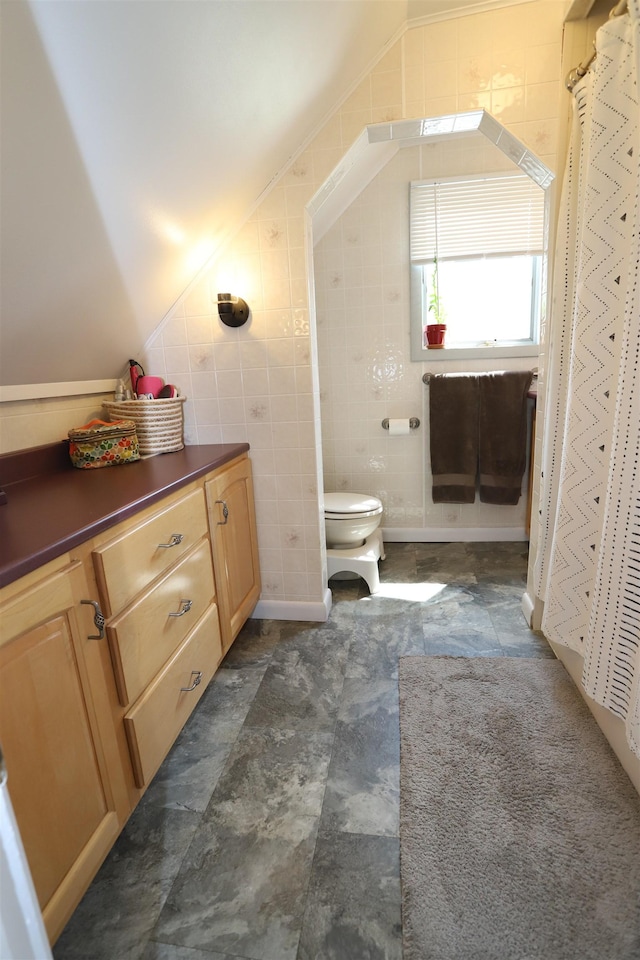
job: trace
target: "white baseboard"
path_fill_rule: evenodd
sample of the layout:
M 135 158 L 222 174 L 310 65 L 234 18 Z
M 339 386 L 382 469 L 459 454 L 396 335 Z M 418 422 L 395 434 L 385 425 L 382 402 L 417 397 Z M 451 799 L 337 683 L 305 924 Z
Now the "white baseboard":
M 251 615 L 251 619 L 265 619 L 316 622 L 324 622 L 328 619 L 332 604 L 332 595 L 328 586 L 325 591 L 323 602 L 273 600 L 259 600 Z
M 542 617 L 544 608 L 544 604 L 536 595 L 529 592 L 529 588 L 524 594 L 521 600 L 521 607 L 526 620 L 531 630 L 537 631 L 541 630 Z
M 525 592 L 521 599 L 521 608 L 527 623 L 530 629 L 534 629 L 532 625 L 533 623 L 533 617 L 535 606 L 534 601 L 527 591 Z
M 528 537 L 524 527 L 476 527 L 466 528 L 452 527 L 438 528 L 434 527 L 406 528 L 383 527 L 382 531 L 383 539 L 388 542 L 504 542 L 528 541 Z

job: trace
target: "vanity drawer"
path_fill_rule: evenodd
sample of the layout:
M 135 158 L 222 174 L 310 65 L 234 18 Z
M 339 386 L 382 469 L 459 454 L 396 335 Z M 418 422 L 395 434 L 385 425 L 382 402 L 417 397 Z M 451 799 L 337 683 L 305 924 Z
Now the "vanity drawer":
M 148 785 L 214 674 L 222 656 L 217 607 L 213 603 L 179 649 L 125 717 L 124 723 L 129 742 L 136 783 L 140 788 Z
M 150 517 L 142 523 L 129 529 L 106 544 L 93 551 L 93 558 L 97 579 L 103 590 L 107 617 L 117 613 L 153 580 L 169 567 L 207 533 L 207 517 L 203 489 L 196 489 L 186 496 Z
M 155 676 L 215 598 L 215 591 L 209 540 L 205 538 L 119 615 L 108 623 L 106 629 L 109 641 L 119 697 L 123 707 L 132 703 Z

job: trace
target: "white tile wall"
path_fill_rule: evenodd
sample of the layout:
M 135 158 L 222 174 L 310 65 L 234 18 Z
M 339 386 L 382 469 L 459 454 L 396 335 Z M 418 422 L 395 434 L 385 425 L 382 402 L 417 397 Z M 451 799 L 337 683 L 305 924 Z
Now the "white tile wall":
M 42 398 L 22 401 L 4 402 L 0 409 L 0 452 L 4 453 L 65 439 L 71 428 L 81 426 L 93 419 L 104 419 L 105 413 L 102 407 L 103 400 L 113 400 L 113 394 Z
M 432 146 L 405 148 L 398 153 L 356 199 L 316 246 L 314 252 L 319 369 L 325 490 L 360 491 L 380 497 L 384 506 L 384 526 L 394 528 L 525 528 L 526 499 L 522 498 L 517 507 L 496 507 L 482 503 L 454 506 L 433 505 L 430 492 L 428 389 L 422 382 L 422 374 L 430 369 L 429 363 L 413 363 L 410 358 L 409 332 L 408 245 L 408 209 L 409 181 L 428 178 L 446 171 L 487 172 L 514 167 L 501 152 L 478 136 L 471 145 L 459 140 Z M 384 418 L 419 418 L 421 426 L 407 437 L 393 438 L 380 426 Z M 437 371 L 481 369 L 481 363 L 438 362 Z M 529 369 L 530 360 L 497 362 L 492 369 Z
M 435 507 L 421 501 L 424 430 L 404 441 L 380 436 L 381 417 L 422 414 L 423 390 L 407 362 L 408 327 L 406 273 L 399 253 L 405 241 L 392 208 L 401 193 L 396 170 L 385 171 L 380 180 L 385 185 L 379 211 L 361 208 L 346 234 L 322 247 L 323 316 L 350 316 L 335 333 L 329 354 L 326 321 L 318 326 L 323 402 L 322 419 L 314 366 L 315 308 L 308 293 L 312 286 L 306 266 L 304 207 L 366 124 L 405 117 L 426 116 L 486 107 L 556 170 L 556 127 L 560 109 L 560 50 L 564 2 L 539 1 L 412 29 L 385 54 L 283 174 L 209 274 L 195 286 L 158 333 L 142 361 L 147 369 L 180 386 L 186 395 L 187 442 L 249 441 L 254 468 L 264 600 L 319 601 L 324 591 L 323 535 L 318 500 L 318 472 L 324 457 L 327 475 L 368 491 L 384 494 L 388 525 L 462 524 L 460 507 Z M 250 323 L 236 330 L 221 325 L 214 301 L 218 289 L 243 295 L 253 310 Z M 62 436 L 78 417 L 69 409 L 61 421 L 48 419 L 36 441 L 32 423 L 26 445 Z M 15 418 L 41 416 L 30 402 L 11 411 Z M 2 449 L 15 449 L 14 437 L 6 438 L 4 409 Z M 493 520 L 483 504 L 482 525 Z

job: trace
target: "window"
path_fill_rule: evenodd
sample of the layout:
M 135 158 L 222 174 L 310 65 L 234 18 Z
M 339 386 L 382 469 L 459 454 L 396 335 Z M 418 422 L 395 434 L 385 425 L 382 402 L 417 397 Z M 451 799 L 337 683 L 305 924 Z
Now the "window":
M 492 356 L 522 356 L 536 352 L 542 302 L 543 256 L 545 229 L 545 191 L 524 174 L 516 173 L 412 183 L 410 195 L 411 304 L 412 314 L 412 357 L 422 360 L 426 325 L 437 321 L 435 308 L 440 306 L 446 327 L 446 355 L 475 355 L 477 351 L 491 352 Z

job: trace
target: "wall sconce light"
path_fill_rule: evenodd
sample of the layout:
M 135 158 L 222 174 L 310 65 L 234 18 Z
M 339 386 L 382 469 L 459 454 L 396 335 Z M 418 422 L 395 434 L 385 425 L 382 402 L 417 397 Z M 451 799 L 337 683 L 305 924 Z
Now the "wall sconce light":
M 218 293 L 218 310 L 221 321 L 225 324 L 231 327 L 238 327 L 244 324 L 248 320 L 249 314 L 249 308 L 246 302 L 241 298 L 232 296 L 230 293 Z

